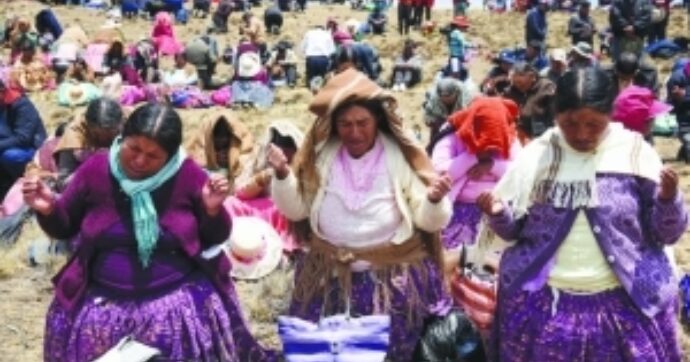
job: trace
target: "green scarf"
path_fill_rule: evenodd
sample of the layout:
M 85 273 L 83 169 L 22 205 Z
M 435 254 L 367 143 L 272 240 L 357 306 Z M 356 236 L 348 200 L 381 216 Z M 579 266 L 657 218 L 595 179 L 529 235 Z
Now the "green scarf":
M 109 150 L 109 163 L 111 172 L 118 182 L 123 191 L 132 198 L 132 214 L 139 259 L 145 268 L 149 265 L 151 255 L 156 245 L 159 234 L 158 215 L 150 193 L 176 174 L 186 158 L 185 151 L 181 147 L 156 174 L 143 180 L 130 180 L 124 173 L 121 166 L 119 156 L 121 147 L 122 137 L 118 136 L 114 141 Z

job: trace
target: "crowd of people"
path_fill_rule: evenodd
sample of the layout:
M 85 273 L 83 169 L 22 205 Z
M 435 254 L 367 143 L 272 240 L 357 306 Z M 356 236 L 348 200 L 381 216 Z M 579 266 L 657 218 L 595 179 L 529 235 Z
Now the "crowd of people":
M 476 84 L 467 69 L 475 54 L 467 30 L 473 26 L 466 1 L 454 1 L 453 20 L 440 30 L 447 44 L 445 67 L 425 75 L 420 42 L 407 38 L 386 80 L 375 48 L 364 39 L 386 33 L 390 2 L 375 0 L 364 22 L 333 17 L 307 27 L 298 46 L 284 39 L 269 45 L 267 34 L 280 35 L 285 11 L 308 11 L 306 1 L 279 1 L 267 7 L 262 21 L 243 0 L 182 2 L 121 0 L 121 15 L 151 20 L 151 36 L 127 45 L 119 24 L 111 22 L 96 30 L 62 25 L 50 9 L 41 10 L 34 19 L 9 17 L 2 36 L 9 53 L 0 81 L 0 219 L 31 209 L 42 230 L 52 239 L 62 241 L 71 258 L 53 280 L 56 294 L 45 319 L 44 360 L 59 362 L 93 361 L 132 344 L 166 361 L 268 361 L 329 360 L 326 355 L 393 361 L 681 361 L 677 316 L 680 272 L 671 249 L 689 226 L 678 173 L 664 164 L 652 145 L 660 123 L 676 118 L 664 135 L 680 139 L 677 160 L 690 162 L 690 59 L 680 57 L 664 84 L 645 45 L 665 41 L 670 5 L 643 0 L 614 0 L 610 6 L 608 30 L 592 19 L 588 0 L 576 2 L 566 30 L 572 46 L 547 48 L 548 12 L 563 5 L 546 0 L 515 5 L 526 8 L 524 45 L 518 48 L 496 49 L 492 69 Z M 289 306 L 276 324 L 284 346 L 280 352 L 265 347 L 252 335 L 234 284 L 238 279 L 259 282 L 281 266 L 295 268 Z M 303 133 L 290 118 L 274 120 L 256 136 L 229 106 L 270 108 L 276 87 L 308 87 L 314 95 L 307 107 L 314 119 Z M 418 110 L 429 132 L 426 138 L 403 121 L 396 96 L 427 78 L 434 80 Z M 30 96 L 48 89 L 57 89 L 55 102 L 79 111 L 50 134 Z M 397 5 L 399 34 L 427 30 L 433 1 L 400 1 Z M 194 17 L 210 20 L 208 31 L 182 44 L 177 35 L 190 8 Z M 210 107 L 189 136 L 176 108 Z M 228 32 L 231 13 L 240 12 L 239 44 L 222 48 L 218 35 Z M 231 65 L 231 75 L 216 71 L 220 61 Z M 170 70 L 159 66 L 165 56 L 173 61 Z M 593 45 L 598 34 L 605 34 L 598 52 Z

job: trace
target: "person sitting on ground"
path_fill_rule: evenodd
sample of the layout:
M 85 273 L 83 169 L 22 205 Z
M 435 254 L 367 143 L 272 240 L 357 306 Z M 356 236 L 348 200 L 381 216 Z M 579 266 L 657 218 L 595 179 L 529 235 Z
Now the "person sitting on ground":
M 403 91 L 415 85 L 421 81 L 423 60 L 421 56 L 417 51 L 419 44 L 409 39 L 407 39 L 404 44 L 402 53 L 394 62 L 392 77 L 393 91 Z
M 57 180 L 58 190 L 62 190 L 78 167 L 96 152 L 110 147 L 116 136 L 120 133 L 124 119 L 123 112 L 118 102 L 108 98 L 103 97 L 90 101 L 84 114 L 79 114 L 66 126 L 65 131 L 54 151 L 53 155 L 57 163 Z
M 38 54 L 35 42 L 28 38 L 24 38 L 20 45 L 21 49 L 20 55 L 14 63 L 10 72 L 11 83 L 19 85 L 25 92 L 34 92 L 48 89 L 55 86 L 55 74 L 51 71 L 52 65 L 44 59 Z
M 568 60 L 567 54 L 565 50 L 561 48 L 556 48 L 551 51 L 549 62 L 549 66 L 540 72 L 540 77 L 548 79 L 556 84 L 559 78 L 563 76 L 568 69 Z
M 446 123 L 448 116 L 466 107 L 475 98 L 477 94 L 472 91 L 462 82 L 454 78 L 446 77 L 439 80 L 426 95 L 426 98 L 423 105 L 424 115 L 424 122 L 430 129 L 429 141 L 433 141 L 443 125 Z
M 70 26 L 66 28 L 60 37 L 53 46 L 54 50 L 52 57 L 52 65 L 57 77 L 58 83 L 61 81 L 64 74 L 72 63 L 76 61 L 79 56 L 87 46 L 89 44 L 89 40 L 83 28 L 77 25 L 78 26 Z
M 585 42 L 580 42 L 575 45 L 571 48 L 570 55 L 570 59 L 569 66 L 571 69 L 582 68 L 590 67 L 596 65 L 595 57 L 593 53 L 593 50 L 589 44 Z
M 640 134 L 651 143 L 653 139 L 652 130 L 656 117 L 669 113 L 673 107 L 666 103 L 658 101 L 652 91 L 647 88 L 631 85 L 618 94 L 613 104 L 613 111 L 611 117 L 612 121 L 620 122 L 627 129 Z
M 193 5 L 193 15 L 194 15 L 201 18 L 206 18 L 207 16 L 210 12 L 211 4 L 211 0 L 194 0 Z
M 608 69 L 609 74 L 614 80 L 614 91 L 617 94 L 630 85 L 636 85 L 648 88 L 656 94 L 658 93 L 660 86 L 658 82 L 658 73 L 655 66 L 639 59 L 633 52 L 622 52 L 614 66 Z
M 283 16 L 282 12 L 278 6 L 274 5 L 267 8 L 264 13 L 264 21 L 266 32 L 275 35 L 279 35 L 283 24 Z
M 540 71 L 547 67 L 548 67 L 548 60 L 544 54 L 544 43 L 534 40 L 529 43 L 525 49 L 524 56 L 521 60 L 530 63 L 538 71 Z
M 596 66 L 567 72 L 558 83 L 556 126 L 524 148 L 493 191 L 481 195 L 477 202 L 486 216 L 489 229 L 478 245 L 508 245 L 500 259 L 497 298 L 491 348 L 498 360 L 521 361 L 574 361 L 588 355 L 587 360 L 598 361 L 609 359 L 651 361 L 681 361 L 681 356 L 677 328 L 677 283 L 674 269 L 665 248 L 676 243 L 688 228 L 688 215 L 678 183 L 679 177 L 672 169 L 664 167 L 656 151 L 638 134 L 610 121 L 615 86 L 606 72 Z M 626 325 L 625 331 L 616 326 Z
M 295 53 L 292 49 L 292 45 L 287 40 L 281 40 L 272 52 L 270 57 L 266 65 L 269 70 L 271 79 L 274 83 L 277 81 L 284 81 L 291 88 L 296 86 L 297 78 L 297 57 Z
M 678 128 L 678 138 L 681 143 L 681 146 L 677 154 L 677 160 L 690 164 L 690 65 L 687 65 L 673 72 L 670 77 L 666 85 L 667 103 L 673 106 L 673 113 L 676 117 Z
M 227 259 L 218 246 L 226 241 L 230 234 L 231 219 L 222 205 L 230 190 L 226 178 L 207 175 L 180 147 L 182 140 L 182 123 L 178 114 L 171 108 L 153 104 L 147 104 L 134 111 L 125 124 L 121 136 L 114 141 L 108 152 L 95 155 L 78 169 L 66 190 L 58 197 L 41 180 L 29 179 L 22 184 L 25 202 L 36 211 L 39 224 L 49 236 L 62 239 L 80 236 L 73 257 L 56 277 L 55 298 L 47 311 L 44 354 L 49 360 L 93 361 L 128 338 L 157 349 L 161 358 L 169 360 L 203 360 L 209 356 L 226 361 L 274 361 L 278 356 L 259 345 L 248 330 L 229 273 L 231 268 Z
M 19 17 L 10 23 L 8 41 L 11 50 L 10 57 L 10 63 L 14 63 L 22 53 L 22 49 L 27 40 L 34 44 L 37 44 L 38 38 L 38 34 L 32 29 L 31 22 L 28 18 L 23 17 Z
M 187 61 L 195 67 L 197 72 L 197 76 L 203 89 L 217 88 L 213 81 L 213 77 L 215 73 L 216 66 L 220 56 L 218 45 L 216 38 L 208 34 L 193 39 L 187 43 L 184 52 Z
M 379 6 L 374 6 L 372 11 L 367 18 L 367 24 L 370 32 L 375 35 L 380 35 L 385 33 L 387 24 L 388 18 L 384 10 Z
M 450 179 L 436 175 L 429 159 L 417 142 L 408 137 L 401 120 L 396 114 L 396 102 L 375 83 L 355 70 L 349 69 L 331 79 L 316 96 L 309 108 L 317 118 L 296 155 L 291 169 L 286 156 L 278 147 L 271 146 L 267 159 L 275 174 L 271 182 L 271 196 L 281 212 L 304 230 L 306 254 L 297 264 L 289 315 L 316 322 L 321 318 L 345 312 L 358 316 L 385 314 L 391 317 L 391 331 L 386 358 L 397 361 L 409 361 L 424 330 L 424 322 L 427 318 L 447 315 L 452 302 L 444 290 L 440 264 L 438 233 L 449 221 L 451 205 L 446 195 L 450 187 Z
M 293 254 L 300 247 L 292 232 L 289 222 L 281 212 L 276 207 L 270 195 L 270 186 L 273 175 L 271 166 L 267 163 L 267 155 L 272 146 L 278 147 L 291 163 L 295 154 L 304 141 L 304 134 L 295 126 L 291 120 L 279 120 L 270 123 L 256 147 L 251 159 L 247 163 L 245 169 L 236 184 L 235 194 L 226 200 L 225 205 L 232 217 L 247 216 L 253 216 L 258 217 L 269 223 L 282 239 L 284 253 Z
M 270 78 L 268 72 L 261 62 L 260 55 L 256 52 L 249 52 L 242 54 L 238 59 L 237 64 L 237 70 L 233 78 L 231 86 L 232 101 L 234 105 L 245 106 L 252 106 L 265 109 L 272 105 L 274 98 L 273 92 L 269 87 Z
M 61 26 L 54 13 L 49 9 L 43 9 L 35 16 L 35 25 L 38 35 L 38 43 L 50 47 L 59 39 L 63 31 Z
M 262 59 L 265 59 L 266 55 L 267 49 L 266 43 L 264 37 L 264 28 L 259 19 L 251 12 L 247 11 L 242 16 L 242 22 L 239 31 L 240 36 L 246 36 L 252 44 L 254 44 L 259 50 Z
M 499 96 L 504 94 L 510 86 L 510 72 L 513 66 L 516 62 L 516 57 L 509 51 L 505 50 L 500 52 L 497 56 L 492 59 L 492 61 L 495 65 L 491 69 L 483 81 L 481 82 L 479 87 L 482 93 L 491 96 Z
M 522 62 L 517 64 L 513 67 L 511 79 L 511 85 L 505 97 L 514 101 L 520 108 L 520 115 L 518 123 L 518 133 L 523 144 L 529 140 L 538 137 L 548 129 L 553 126 L 553 122 L 555 109 L 555 91 L 556 85 L 551 81 L 544 78 L 540 78 L 536 69 L 530 63 Z
M 174 22 L 172 16 L 166 12 L 160 12 L 156 14 L 151 33 L 151 37 L 158 53 L 162 55 L 174 55 L 183 50 L 183 46 L 179 40 L 177 39 L 174 27 Z
M 578 13 L 571 16 L 568 25 L 568 34 L 571 38 L 572 45 L 575 45 L 583 41 L 593 47 L 594 35 L 598 32 L 593 18 L 590 15 L 590 11 L 591 5 L 589 0 L 580 1 Z
M 236 116 L 233 112 L 225 110 L 211 113 L 202 120 L 198 129 L 185 146 L 191 157 L 196 163 L 210 173 L 222 175 L 227 178 L 230 188 L 234 193 L 236 181 L 243 171 L 248 159 L 253 151 L 254 143 L 253 137 L 247 128 Z
M 357 68 L 362 72 L 368 76 L 371 80 L 376 81 L 381 73 L 381 68 L 378 53 L 372 45 L 368 43 L 358 41 L 350 43 L 345 46 L 351 48 L 354 56 L 354 61 Z
M 213 32 L 224 34 L 228 32 L 228 19 L 233 10 L 233 0 L 220 0 L 216 9 L 212 16 L 212 26 L 210 30 Z
M 71 81 L 81 83 L 95 83 L 95 76 L 93 71 L 82 57 L 77 57 L 77 59 L 71 64 L 67 70 L 64 75 L 64 81 Z
M 168 87 L 171 90 L 181 88 L 185 88 L 189 86 L 196 85 L 198 81 L 197 72 L 194 66 L 188 62 L 184 53 L 179 53 L 174 56 L 174 68 L 163 72 L 162 80 L 164 85 Z
M 43 144 L 47 135 L 41 116 L 31 100 L 19 89 L 0 80 L 0 199 L 2 199 L 12 185 L 24 172 L 26 164 L 31 161 L 37 149 Z

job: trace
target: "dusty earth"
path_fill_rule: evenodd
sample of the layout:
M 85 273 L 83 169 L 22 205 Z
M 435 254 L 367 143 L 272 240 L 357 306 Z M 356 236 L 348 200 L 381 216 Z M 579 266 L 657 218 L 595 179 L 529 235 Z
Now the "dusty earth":
M 45 237 L 33 222 L 25 227 L 18 244 L 0 249 L 0 361 L 38 361 L 42 359 L 42 341 L 45 312 L 52 298 L 50 278 L 65 261 L 63 257 L 52 257 L 44 266 L 30 267 L 27 260 L 27 250 L 33 239 Z M 286 309 L 290 271 L 276 273 L 260 284 L 240 284 L 238 289 L 255 334 L 267 345 L 280 347 L 275 334 L 274 318 Z M 522 43 L 524 18 L 523 14 L 491 14 L 474 10 L 470 15 L 472 26 L 468 37 L 478 45 L 478 52 L 470 67 L 474 81 L 479 82 L 489 67 L 490 50 Z M 279 118 L 292 120 L 304 130 L 313 119 L 306 110 L 312 94 L 305 88 L 287 89 L 277 90 L 275 106 L 267 110 L 238 110 L 238 115 L 258 136 L 268 123 Z M 421 105 L 434 73 L 445 61 L 447 52 L 443 37 L 436 33 L 425 38 L 413 33 L 413 38 L 422 42 L 426 60 L 423 84 L 397 96 L 408 127 L 422 124 Z M 366 13 L 353 11 L 346 5 L 325 5 L 313 4 L 305 14 L 287 13 L 282 36 L 269 36 L 271 43 L 283 38 L 298 43 L 307 26 L 317 23 L 324 23 L 328 16 L 337 15 L 342 21 L 351 17 L 362 20 L 366 18 Z M 45 92 L 31 96 L 38 107 L 48 128 L 51 133 L 56 124 L 69 118 L 75 110 L 57 106 L 55 92 Z M 87 29 L 95 29 L 105 22 L 105 14 L 76 7 L 60 7 L 55 10 L 62 24 L 79 23 Z M 385 35 L 367 39 L 379 49 L 384 69 L 384 78 L 389 80 L 391 64 L 401 48 L 404 39 L 392 30 Z M 682 188 L 686 196 L 690 198 L 690 167 L 671 161 L 678 145 L 675 140 L 658 139 L 657 146 L 661 154 L 682 176 Z M 568 14 L 553 13 L 549 16 L 550 32 L 548 43 L 550 47 L 568 46 L 570 40 L 564 35 Z M 33 16 L 43 5 L 23 0 L 0 1 L 0 19 L 10 14 Z M 140 19 L 123 22 L 122 30 L 128 41 L 135 41 L 150 32 L 150 22 Z M 202 33 L 209 20 L 193 19 L 188 25 L 176 27 L 177 35 L 184 41 Z M 686 235 L 676 248 L 678 262 L 684 272 L 690 272 L 690 236 Z M 687 35 L 687 21 L 684 11 L 674 11 L 669 29 L 671 36 Z M 197 126 L 198 122 L 209 110 L 182 111 L 186 138 Z M 218 39 L 223 44 L 235 44 L 238 38 L 236 30 L 241 15 L 233 14 L 231 18 L 231 33 Z M 451 19 L 450 11 L 435 11 L 433 17 L 439 23 L 445 23 Z M 607 24 L 606 13 L 596 10 L 597 23 L 601 29 Z M 690 356 L 690 335 L 682 335 L 685 354 Z M 664 75 L 668 73 L 670 62 L 660 62 L 659 67 Z M 395 9 L 388 12 L 395 27 Z M 255 8 L 253 12 L 261 17 L 263 9 Z

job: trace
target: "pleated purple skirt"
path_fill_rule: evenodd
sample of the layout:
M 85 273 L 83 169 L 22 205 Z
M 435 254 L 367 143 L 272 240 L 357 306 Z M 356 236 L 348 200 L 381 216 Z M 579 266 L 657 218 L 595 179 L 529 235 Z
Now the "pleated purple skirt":
M 385 283 L 391 288 L 390 309 L 388 313 L 391 317 L 390 342 L 387 354 L 388 361 L 396 362 L 411 361 L 415 347 L 423 332 L 423 320 L 434 315 L 445 315 L 449 312 L 452 302 L 442 285 L 442 276 L 436 265 L 429 258 L 416 270 L 411 267 L 405 272 L 398 273 L 392 276 L 390 280 L 376 280 L 372 273 L 366 272 L 352 272 L 351 315 L 355 317 L 359 316 L 372 315 L 376 313 L 375 301 L 376 297 L 375 292 L 377 283 Z M 342 313 L 345 309 L 342 303 L 335 303 L 330 307 L 324 308 L 324 299 L 321 295 L 311 301 L 304 310 L 301 303 L 292 302 L 290 309 L 290 315 L 299 317 L 314 322 L 318 321 L 322 314 L 327 316 Z M 414 283 L 417 288 L 423 290 L 419 295 L 418 304 L 413 304 L 411 300 L 417 298 L 408 298 L 408 290 L 412 287 L 409 283 Z M 338 286 L 334 279 L 330 286 L 334 296 L 338 294 Z M 412 312 L 419 314 L 419 320 L 412 320 L 408 318 Z M 421 273 L 420 268 L 426 269 Z M 428 286 L 425 290 L 422 285 Z
M 474 203 L 455 202 L 453 206 L 453 215 L 447 227 L 441 232 L 441 239 L 445 250 L 455 250 L 461 245 L 469 245 L 474 243 L 477 233 L 478 227 L 482 214 L 478 206 Z
M 234 308 L 227 308 L 211 282 L 203 275 L 195 275 L 170 292 L 145 298 L 127 299 L 111 299 L 92 289 L 86 295 L 80 308 L 76 309 L 73 315 L 64 310 L 55 300 L 48 310 L 44 346 L 44 360 L 51 362 L 90 362 L 106 352 L 125 336 L 132 335 L 136 341 L 155 347 L 162 351 L 162 361 L 202 361 L 206 362 L 235 361 L 259 361 L 274 360 L 275 356 L 258 345 L 247 329 L 236 299 Z
M 635 306 L 623 287 L 591 295 L 574 295 L 560 291 L 555 303 L 554 293 L 549 286 L 537 292 L 522 292 L 513 297 L 500 300 L 498 319 L 493 340 L 494 350 L 499 352 L 497 359 L 503 362 L 521 361 L 580 362 L 600 361 L 615 362 L 676 362 L 681 360 L 676 324 L 676 314 L 672 307 L 650 319 Z

